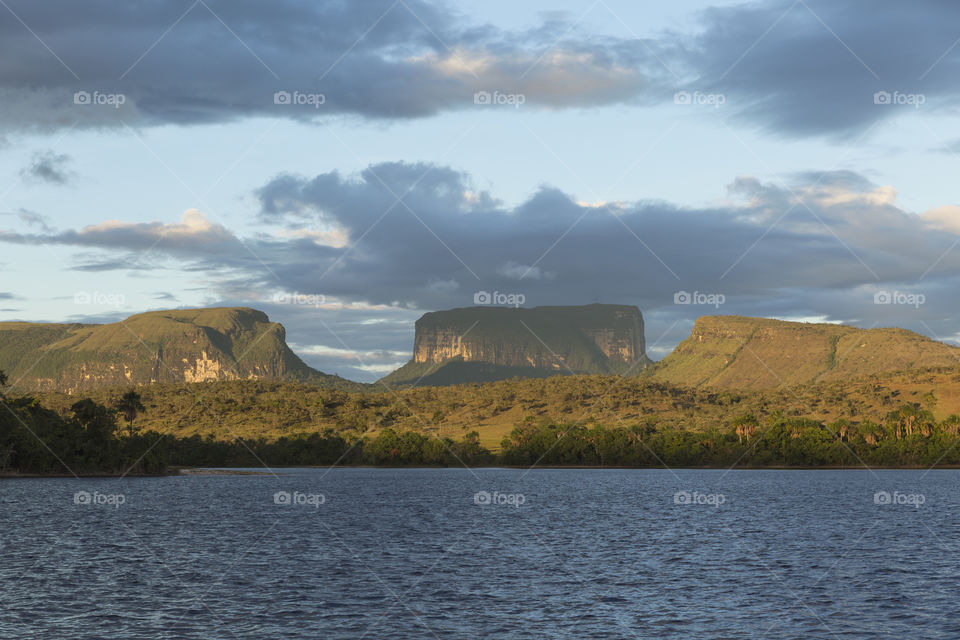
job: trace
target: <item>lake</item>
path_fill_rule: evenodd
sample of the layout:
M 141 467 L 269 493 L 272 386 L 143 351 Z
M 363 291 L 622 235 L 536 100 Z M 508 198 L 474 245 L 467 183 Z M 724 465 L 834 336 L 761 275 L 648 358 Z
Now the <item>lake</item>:
M 225 475 L 114 479 L 21 479 L 0 481 L 0 603 L 0 638 L 79 638 L 484 638 L 960 638 L 959 590 L 960 470 L 820 470 L 816 471 L 412 469 L 276 469 L 276 475 Z

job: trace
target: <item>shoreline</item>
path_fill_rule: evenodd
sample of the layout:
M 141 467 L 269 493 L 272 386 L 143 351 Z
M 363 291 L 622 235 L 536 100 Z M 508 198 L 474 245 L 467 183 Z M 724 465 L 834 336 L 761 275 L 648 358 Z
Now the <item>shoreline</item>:
M 670 471 L 824 471 L 840 470 L 844 471 L 945 470 L 960 470 L 960 465 L 947 465 L 930 467 L 921 465 L 907 466 L 802 466 L 771 465 L 754 467 L 746 466 L 727 467 L 723 466 L 637 467 L 582 465 L 538 465 L 533 467 L 512 465 L 479 466 L 475 467 L 411 465 L 394 466 L 356 465 L 300 465 L 276 467 L 275 471 L 289 469 L 293 470 L 320 469 L 331 470 L 335 468 L 344 469 L 421 470 L 425 469 L 448 470 L 522 470 L 527 471 L 550 470 L 600 470 L 621 471 L 628 470 L 645 471 L 649 470 Z M 0 473 L 0 480 L 31 479 L 134 479 L 180 477 L 239 476 L 270 476 L 275 474 L 266 467 L 257 468 L 253 467 L 235 469 L 214 467 L 171 467 L 167 472 L 159 474 L 141 474 L 97 473 L 73 475 L 69 473 L 41 474 Z

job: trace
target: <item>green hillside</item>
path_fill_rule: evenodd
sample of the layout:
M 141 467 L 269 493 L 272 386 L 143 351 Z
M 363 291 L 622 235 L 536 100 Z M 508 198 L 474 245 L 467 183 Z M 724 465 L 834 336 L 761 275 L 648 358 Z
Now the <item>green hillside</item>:
M 648 372 L 652 379 L 678 385 L 724 389 L 770 389 L 823 382 L 840 381 L 886 372 L 937 367 L 950 367 L 960 364 L 960 349 L 903 329 L 889 328 L 865 330 L 836 324 L 816 324 L 734 316 L 706 316 L 698 319 L 689 337 L 678 345 L 673 352 Z
M 251 378 L 258 379 L 279 379 L 356 389 L 362 386 L 313 370 L 291 351 L 285 341 L 285 331 L 281 324 L 271 322 L 263 312 L 247 308 L 212 308 L 147 312 L 132 316 L 120 322 L 105 325 L 77 324 L 0 323 L 0 369 L 6 371 L 18 390 L 55 390 L 71 393 L 104 386 L 153 384 L 164 382 L 194 382 Z

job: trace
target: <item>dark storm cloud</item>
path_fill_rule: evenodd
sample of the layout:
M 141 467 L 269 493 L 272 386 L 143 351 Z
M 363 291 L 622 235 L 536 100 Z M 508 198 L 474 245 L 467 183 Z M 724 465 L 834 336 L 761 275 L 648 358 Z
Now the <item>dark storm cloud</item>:
M 417 118 L 457 109 L 493 108 L 473 104 L 476 91 L 523 94 L 527 105 L 554 108 L 617 104 L 670 104 L 675 91 L 724 95 L 724 115 L 786 135 L 852 136 L 866 131 L 871 125 L 906 112 L 947 113 L 960 88 L 955 81 L 960 64 L 954 26 L 960 21 L 960 4 L 949 1 L 852 0 L 848 2 L 775 0 L 709 9 L 700 15 L 700 29 L 686 33 L 660 33 L 642 41 L 590 34 L 581 24 L 550 18 L 528 32 L 510 32 L 488 24 L 472 24 L 446 5 L 415 0 L 309 4 L 285 0 L 268 3 L 228 0 L 129 3 L 11 0 L 8 7 L 21 19 L 0 20 L 1 89 L 0 126 L 10 129 L 206 123 L 261 116 L 307 120 L 337 114 L 379 119 Z
M 575 298 L 588 303 L 590 293 L 606 301 L 643 298 L 650 302 L 682 286 L 721 286 L 732 294 L 763 296 L 785 287 L 817 285 L 834 289 L 922 274 L 938 250 L 945 251 L 952 241 L 925 220 L 896 208 L 891 190 L 874 186 L 861 176 L 847 172 L 795 176 L 789 184 L 766 184 L 749 178 L 737 179 L 730 190 L 738 205 L 712 209 L 684 209 L 665 203 L 606 203 L 587 205 L 554 188 L 543 187 L 517 208 L 505 207 L 489 194 L 472 190 L 467 177 L 445 168 L 393 163 L 372 166 L 356 178 L 329 173 L 310 179 L 281 176 L 259 191 L 265 218 L 295 228 L 340 230 L 352 242 L 341 248 L 313 246 L 304 239 L 298 247 L 310 258 L 288 273 L 300 287 L 323 282 L 324 291 L 334 294 L 362 291 L 371 303 L 410 302 L 423 309 L 458 300 L 469 305 L 476 290 L 529 291 L 528 304 L 554 303 Z M 934 272 L 958 264 L 950 255 Z M 911 250 L 902 233 L 918 242 Z
M 23 244 L 59 244 L 111 251 L 100 262 L 103 269 L 158 265 L 174 257 L 178 268 L 219 272 L 223 285 L 239 289 L 250 285 L 351 300 L 423 309 L 472 304 L 475 291 L 523 291 L 529 304 L 637 300 L 656 306 L 680 288 L 721 289 L 730 297 L 763 298 L 789 288 L 841 289 L 913 278 L 950 276 L 960 264 L 960 257 L 948 251 L 954 241 L 957 216 L 951 208 L 919 217 L 897 208 L 893 191 L 848 172 L 796 176 L 785 184 L 767 184 L 747 177 L 736 180 L 730 188 L 734 204 L 710 209 L 688 209 L 660 202 L 586 204 L 555 188 L 543 187 L 517 207 L 506 207 L 488 193 L 471 189 L 469 177 L 444 167 L 419 164 L 388 163 L 372 166 L 355 177 L 329 173 L 310 178 L 278 177 L 259 190 L 263 218 L 273 223 L 270 231 L 244 239 L 192 209 L 178 223 L 106 223 L 52 233 L 0 232 L 0 240 Z M 88 258 L 87 269 L 99 264 L 96 258 Z
M 32 182 L 40 182 L 57 185 L 66 185 L 73 177 L 73 172 L 68 168 L 71 161 L 70 155 L 59 154 L 49 151 L 34 154 L 31 163 L 20 171 L 20 175 L 24 180 Z M 34 222 L 43 223 L 42 217 L 37 217 Z M 29 214 L 24 212 L 21 216 L 25 221 Z
M 523 93 L 528 104 L 555 107 L 616 103 L 633 99 L 651 79 L 641 72 L 637 52 L 586 34 L 565 36 L 571 25 L 554 20 L 524 33 L 505 32 L 493 26 L 469 24 L 447 6 L 419 0 L 309 3 L 281 0 L 267 3 L 248 0 L 222 0 L 135 3 L 9 0 L 6 20 L 0 20 L 0 85 L 4 92 L 0 118 L 8 127 L 39 128 L 206 123 L 263 115 L 304 120 L 335 113 L 374 118 L 416 118 L 451 109 L 475 108 L 474 92 Z M 321 93 L 324 100 L 308 98 Z
M 678 35 L 672 41 L 681 43 L 683 66 L 693 74 L 687 89 L 721 93 L 740 118 L 777 132 L 793 135 L 857 135 L 881 120 L 920 109 L 926 113 L 949 108 L 960 92 L 956 79 L 960 66 L 960 50 L 956 46 L 960 4 L 946 0 L 930 0 L 906 3 L 895 0 L 852 0 L 841 2 L 826 0 L 780 0 L 709 9 L 702 16 L 704 31 L 689 39 Z

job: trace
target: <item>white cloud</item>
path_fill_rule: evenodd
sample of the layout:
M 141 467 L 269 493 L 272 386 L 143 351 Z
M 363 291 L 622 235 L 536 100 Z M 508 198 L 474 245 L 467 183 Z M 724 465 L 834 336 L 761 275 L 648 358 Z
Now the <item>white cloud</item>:
M 922 220 L 932 227 L 955 233 L 960 233 L 960 206 L 952 205 L 945 205 L 943 206 L 931 209 L 922 214 Z

